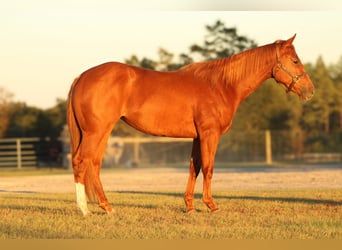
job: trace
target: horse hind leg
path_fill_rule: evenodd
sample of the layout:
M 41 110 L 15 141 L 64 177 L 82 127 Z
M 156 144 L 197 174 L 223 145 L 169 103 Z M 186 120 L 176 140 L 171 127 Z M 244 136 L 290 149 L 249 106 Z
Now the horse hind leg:
M 108 213 L 112 213 L 113 211 L 104 193 L 102 184 L 100 178 L 100 172 L 102 157 L 106 147 L 106 143 L 109 136 L 110 132 L 107 131 L 103 133 L 98 132 L 90 134 L 84 133 L 79 149 L 79 164 L 74 164 L 74 174 L 76 189 L 76 195 L 77 205 L 81 210 L 84 215 L 90 214 L 87 206 L 87 198 L 92 201 L 97 200 L 100 207 Z
M 95 179 L 96 184 L 95 185 L 96 190 L 95 191 L 99 205 L 99 207 L 106 211 L 108 215 L 113 213 L 113 209 L 112 209 L 104 192 L 104 191 L 101 180 L 100 179 L 100 170 L 101 168 L 103 155 L 105 151 L 107 145 L 107 141 L 109 136 L 109 134 L 105 136 L 100 144 L 99 150 L 94 163 L 95 170 L 96 172 L 94 173 Z
M 77 182 L 75 183 L 76 191 L 76 200 L 78 208 L 79 208 L 84 216 L 85 216 L 91 213 L 90 212 L 88 209 L 87 203 L 87 199 L 85 191 L 85 185 L 81 183 Z
M 73 159 L 73 167 L 75 184 L 76 194 L 76 202 L 77 206 L 81 211 L 84 216 L 85 216 L 91 213 L 88 209 L 87 202 L 87 197 L 85 189 L 85 172 L 89 163 L 90 162 L 84 161 L 80 161 L 77 159 Z
M 194 197 L 194 192 L 196 180 L 202 165 L 201 161 L 200 142 L 198 138 L 193 140 L 192 152 L 191 155 L 189 173 L 188 181 L 186 189 L 184 196 L 184 199 L 186 207 L 186 212 L 189 213 L 194 211 L 193 201 Z
M 72 163 L 73 169 L 75 186 L 76 196 L 76 202 L 77 206 L 81 211 L 84 216 L 85 216 L 91 213 L 88 209 L 87 202 L 87 197 L 85 187 L 85 177 L 87 169 L 89 168 L 90 163 L 89 159 L 88 161 L 83 158 L 81 151 L 83 147 L 83 143 L 81 142 L 75 153 L 73 153 Z

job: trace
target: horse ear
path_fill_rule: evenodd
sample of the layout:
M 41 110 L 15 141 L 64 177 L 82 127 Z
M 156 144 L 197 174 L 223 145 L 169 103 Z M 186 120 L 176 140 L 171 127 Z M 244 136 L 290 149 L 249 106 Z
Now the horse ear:
M 294 36 L 289 39 L 284 43 L 287 45 L 292 45 L 293 42 L 296 36 L 296 34 L 294 34 Z

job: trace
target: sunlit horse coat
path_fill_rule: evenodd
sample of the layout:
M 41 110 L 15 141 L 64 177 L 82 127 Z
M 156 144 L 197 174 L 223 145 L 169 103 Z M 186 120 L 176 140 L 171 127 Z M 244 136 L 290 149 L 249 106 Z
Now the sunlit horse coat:
M 148 134 L 159 136 L 194 138 L 190 162 L 190 173 L 184 198 L 187 212 L 194 211 L 193 201 L 195 180 L 202 168 L 203 178 L 203 201 L 212 212 L 218 209 L 212 199 L 211 186 L 215 155 L 220 136 L 230 128 L 233 117 L 240 103 L 254 91 L 267 79 L 273 78 L 278 82 L 286 86 L 287 90 L 295 93 L 305 101 L 313 97 L 314 87 L 311 81 L 298 57 L 292 44 L 295 36 L 287 40 L 277 42 L 249 50 L 227 58 L 207 62 L 193 63 L 176 71 L 166 72 L 160 72 L 113 62 L 103 64 L 90 69 L 81 74 L 72 84 L 68 101 L 68 122 L 71 138 L 72 162 L 76 187 L 77 203 L 84 215 L 89 213 L 87 206 L 86 193 L 89 199 L 97 199 L 100 207 L 109 213 L 113 211 L 106 197 L 99 177 L 102 157 L 105 149 L 107 140 L 116 122 L 121 119 L 133 127 Z

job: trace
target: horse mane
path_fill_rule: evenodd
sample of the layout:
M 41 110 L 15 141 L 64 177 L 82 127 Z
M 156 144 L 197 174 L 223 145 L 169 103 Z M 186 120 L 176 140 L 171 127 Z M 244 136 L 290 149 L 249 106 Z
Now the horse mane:
M 243 52 L 225 58 L 213 60 L 212 61 L 193 63 L 185 66 L 180 70 L 192 71 L 195 77 L 211 83 L 210 84 L 214 87 L 218 84 L 223 84 L 226 86 L 233 85 L 238 83 L 247 76 L 249 76 L 254 73 L 258 72 L 266 66 L 267 66 L 267 62 L 276 61 L 276 43 L 266 45 L 247 50 Z

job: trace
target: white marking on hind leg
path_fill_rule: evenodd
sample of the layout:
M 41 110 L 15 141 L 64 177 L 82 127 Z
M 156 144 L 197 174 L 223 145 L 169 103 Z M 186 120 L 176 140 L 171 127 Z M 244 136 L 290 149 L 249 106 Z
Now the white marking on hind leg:
M 87 206 L 87 200 L 85 190 L 85 186 L 83 184 L 79 183 L 75 183 L 76 187 L 76 197 L 77 205 L 81 210 L 84 216 L 85 216 L 90 213 Z

